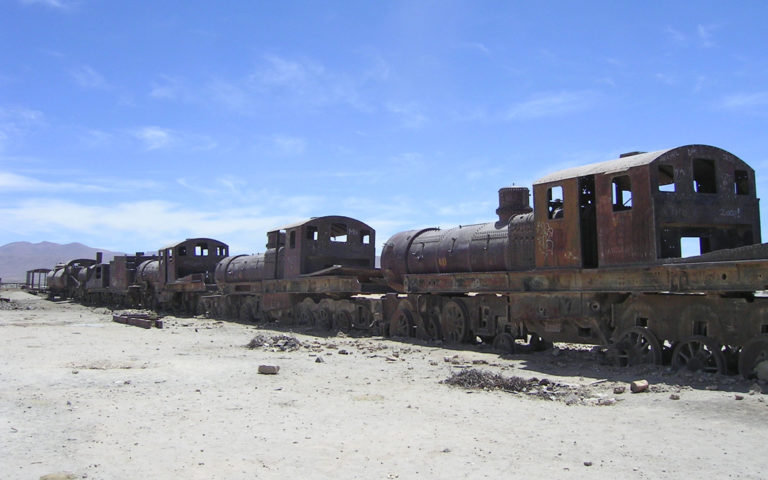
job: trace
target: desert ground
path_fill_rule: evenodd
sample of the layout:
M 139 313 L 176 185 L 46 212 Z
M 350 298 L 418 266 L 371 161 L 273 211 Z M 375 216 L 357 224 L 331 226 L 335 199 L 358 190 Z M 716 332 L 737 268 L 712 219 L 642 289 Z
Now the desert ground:
M 0 291 L 0 335 L 0 479 L 129 479 L 152 478 L 221 479 L 332 478 L 336 479 L 489 478 L 766 478 L 768 471 L 768 386 L 736 377 L 671 372 L 667 367 L 622 368 L 600 365 L 587 348 L 565 345 L 549 351 L 507 355 L 478 347 L 450 348 L 440 345 L 298 331 L 196 318 L 163 317 L 164 328 L 143 329 L 113 322 L 111 310 L 46 300 L 21 291 Z M 525 380 L 523 391 L 467 388 L 468 381 L 453 385 L 445 380 L 491 378 L 493 374 Z M 629 383 L 646 379 L 651 387 L 643 393 L 630 393 Z M 259 374 L 259 365 L 279 366 L 277 375 Z

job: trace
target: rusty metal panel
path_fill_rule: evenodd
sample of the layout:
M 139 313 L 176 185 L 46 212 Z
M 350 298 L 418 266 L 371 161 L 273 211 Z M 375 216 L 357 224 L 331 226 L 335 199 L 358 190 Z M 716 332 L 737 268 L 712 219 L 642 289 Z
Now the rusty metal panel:
M 515 216 L 511 219 L 508 226 L 509 234 L 508 264 L 506 270 L 526 270 L 534 267 L 535 263 L 534 250 L 535 252 L 535 232 L 534 215 L 532 212 Z
M 130 286 L 136 284 L 138 280 L 137 273 L 139 267 L 143 262 L 157 259 L 156 255 L 144 255 L 143 252 L 139 252 L 134 255 L 126 255 L 116 256 L 109 262 L 109 288 L 113 291 L 123 293 L 127 291 Z
M 662 264 L 594 269 L 559 269 L 518 272 L 492 272 L 406 275 L 404 285 L 407 293 L 453 293 L 568 292 L 582 291 L 587 292 L 683 292 L 687 293 L 704 292 L 750 292 L 768 289 L 768 259 L 691 264 L 685 263 Z
M 595 186 L 597 217 L 597 229 L 599 266 L 621 265 L 654 262 L 657 257 L 653 231 L 654 208 L 649 193 L 650 189 L 647 166 L 643 165 L 629 170 L 595 176 Z M 615 203 L 613 193 L 615 182 L 627 181 L 631 190 L 631 206 L 622 205 L 618 198 Z
M 702 253 L 761 242 L 759 215 L 759 207 L 754 184 L 754 170 L 734 155 L 718 148 L 700 145 L 693 145 L 672 150 L 657 159 L 654 165 L 650 165 L 650 174 L 653 179 L 652 189 L 656 213 L 656 228 L 659 244 L 659 258 L 680 257 L 680 237 L 698 237 L 703 239 Z M 674 175 L 673 191 L 662 191 L 662 174 L 665 167 Z M 700 167 L 708 164 L 711 171 L 700 171 Z
M 581 267 L 581 261 L 580 219 L 578 178 L 572 178 L 553 183 L 534 185 L 534 210 L 536 230 L 535 254 L 537 268 L 569 267 Z M 562 198 L 557 197 L 558 188 L 562 193 Z

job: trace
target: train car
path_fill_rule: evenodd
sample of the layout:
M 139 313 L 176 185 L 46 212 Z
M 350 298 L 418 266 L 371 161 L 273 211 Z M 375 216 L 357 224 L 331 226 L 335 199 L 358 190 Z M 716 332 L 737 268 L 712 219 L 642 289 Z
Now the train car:
M 84 286 L 82 281 L 83 273 L 89 267 L 97 263 L 97 260 L 91 259 L 74 259 L 67 262 L 57 264 L 47 275 L 46 281 L 48 294 L 48 299 L 81 299 L 84 291 Z
M 768 301 L 754 292 L 768 289 L 768 248 L 761 243 L 759 209 L 753 169 L 730 152 L 706 145 L 691 145 L 647 153 L 634 152 L 611 161 L 555 172 L 533 183 L 533 210 L 529 205 L 527 188 L 501 189 L 498 221 L 443 230 L 432 228 L 397 233 L 384 244 L 381 261 L 384 277 L 399 294 L 396 307 L 387 312 L 389 334 L 441 339 L 456 342 L 479 338 L 508 350 L 524 339 L 535 346 L 555 341 L 608 345 L 607 355 L 618 364 L 660 363 L 670 356 L 673 366 L 722 373 L 738 359 L 740 372 L 749 377 L 757 364 L 768 357 Z
M 157 259 L 158 255 L 146 255 L 142 252 L 138 252 L 133 255 L 117 255 L 108 263 L 101 262 L 101 256 L 97 253 L 97 262 L 81 272 L 82 277 L 81 282 L 84 286 L 83 300 L 85 304 L 98 305 L 106 305 L 132 307 L 138 307 L 142 305 L 142 298 L 140 289 L 136 282 L 136 276 L 138 267 L 141 263 Z
M 137 289 L 136 295 L 141 297 L 141 303 L 145 308 L 170 310 L 176 313 L 187 314 L 198 314 L 198 305 L 202 296 L 215 290 L 214 273 L 217 263 L 227 257 L 229 249 L 227 244 L 211 238 L 192 238 L 160 249 L 156 258 L 146 260 L 137 265 L 133 288 Z
M 380 272 L 375 266 L 375 230 L 361 221 L 346 216 L 323 216 L 296 223 L 268 232 L 266 250 L 264 254 L 231 256 L 220 261 L 216 267 L 215 276 L 219 294 L 204 297 L 205 309 L 215 315 L 249 321 L 262 319 L 315 325 L 326 330 L 333 327 L 345 330 L 370 328 L 378 314 L 376 298 L 363 298 L 364 294 L 380 293 L 387 290 Z

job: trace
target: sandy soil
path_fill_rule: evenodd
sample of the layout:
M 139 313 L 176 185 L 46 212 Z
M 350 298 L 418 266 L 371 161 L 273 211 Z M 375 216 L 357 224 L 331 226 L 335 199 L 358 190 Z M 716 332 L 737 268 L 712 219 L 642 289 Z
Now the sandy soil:
M 561 350 L 501 357 L 495 352 L 338 335 L 326 337 L 202 319 L 165 317 L 164 328 L 147 330 L 111 322 L 111 311 L 63 302 L 54 303 L 17 291 L 3 291 L 0 295 L 13 301 L 0 303 L 0 479 L 75 478 L 102 479 L 172 478 L 200 479 L 305 478 L 364 479 L 461 478 L 763 478 L 768 474 L 768 387 L 732 377 L 681 374 L 654 367 L 622 369 L 597 365 L 588 350 L 561 345 Z M 528 393 L 468 389 L 441 383 L 456 373 L 473 369 L 513 377 L 547 379 L 555 385 L 533 385 Z M 629 381 L 646 378 L 652 385 L 646 393 L 630 394 Z M 279 365 L 278 375 L 259 375 L 258 365 Z M 292 351 L 293 342 L 268 342 L 284 334 L 301 342 Z M 257 335 L 269 345 L 245 348 Z M 626 385 L 625 394 L 613 390 Z

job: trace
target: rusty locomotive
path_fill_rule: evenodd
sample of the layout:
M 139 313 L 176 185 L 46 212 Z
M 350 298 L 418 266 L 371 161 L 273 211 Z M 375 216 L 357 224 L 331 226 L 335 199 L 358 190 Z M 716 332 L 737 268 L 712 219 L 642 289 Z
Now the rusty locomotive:
M 103 263 L 101 254 L 97 254 L 96 259 L 80 259 L 56 265 L 49 273 L 47 281 L 49 298 L 71 298 L 87 304 L 99 304 L 132 307 L 142 306 L 147 309 L 172 311 L 181 314 L 195 314 L 201 297 L 215 290 L 213 275 L 217 263 L 228 255 L 228 244 L 209 238 L 192 238 L 160 249 L 157 255 L 145 255 L 142 251 L 132 255 L 115 256 L 109 263 Z
M 426 229 L 397 233 L 384 245 L 381 264 L 386 279 L 401 293 L 396 310 L 390 316 L 389 333 L 467 341 L 477 337 L 508 350 L 523 338 L 537 346 L 556 340 L 608 346 L 606 353 L 619 364 L 661 363 L 670 357 L 673 366 L 722 373 L 738 358 L 740 372 L 752 376 L 756 365 L 768 359 L 768 300 L 755 293 L 768 289 L 768 250 L 760 241 L 760 221 L 753 169 L 730 153 L 712 146 L 691 145 L 656 152 L 627 154 L 619 159 L 553 173 L 533 183 L 534 209 L 529 206 L 525 187 L 500 190 L 499 221 L 444 230 Z M 698 252 L 683 259 L 683 249 L 692 243 Z
M 314 325 L 322 329 L 361 330 L 369 331 L 382 323 L 382 309 L 381 294 L 393 291 L 385 284 L 380 270 L 375 267 L 375 230 L 359 220 L 342 216 L 323 216 L 300 222 L 269 232 L 266 252 L 262 254 L 233 256 L 223 259 L 216 267 L 215 279 L 219 289 L 218 294 L 203 297 L 204 309 L 216 316 L 250 321 L 261 320 L 279 320 Z
M 523 344 L 536 349 L 557 341 L 601 345 L 609 359 L 620 365 L 671 362 L 675 367 L 722 373 L 736 368 L 747 377 L 768 360 L 768 299 L 759 293 L 768 289 L 768 244 L 761 244 L 759 210 L 753 169 L 731 153 L 712 146 L 690 145 L 655 152 L 627 154 L 618 159 L 553 173 L 534 182 L 532 207 L 528 188 L 514 187 L 499 190 L 498 221 L 446 229 L 429 228 L 396 233 L 383 246 L 380 269 L 375 267 L 375 230 L 361 221 L 341 216 L 319 217 L 270 231 L 265 254 L 229 256 L 226 244 L 210 239 L 193 239 L 162 249 L 157 257 L 131 256 L 111 262 L 105 276 L 101 262 L 79 263 L 58 276 L 73 280 L 74 296 L 88 300 L 128 299 L 128 304 L 249 321 L 270 320 L 397 336 L 457 342 L 486 342 L 508 352 Z M 56 287 L 56 269 L 50 274 L 49 286 Z

